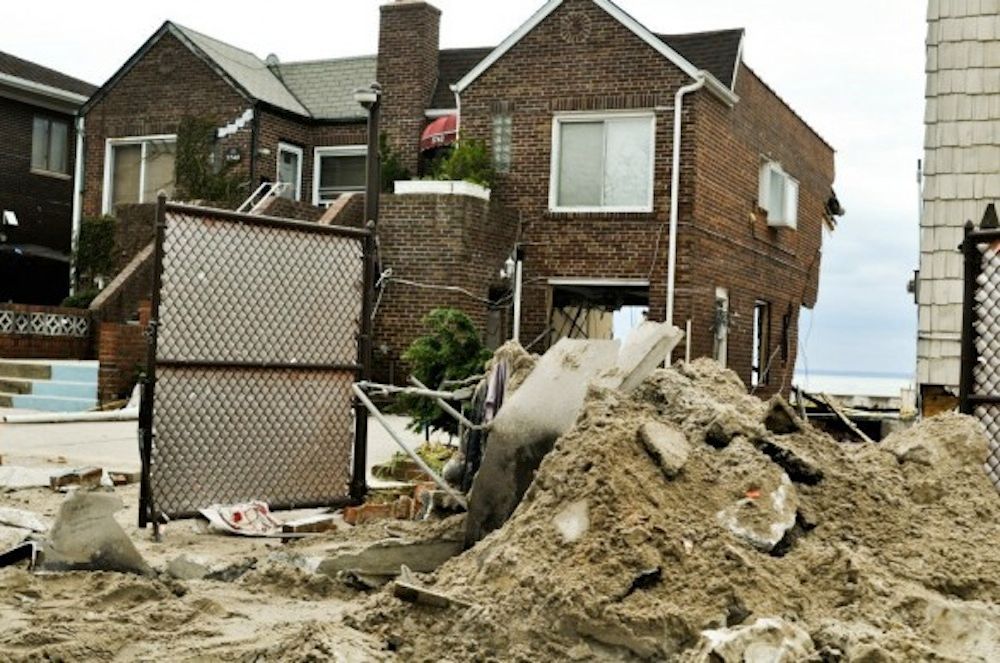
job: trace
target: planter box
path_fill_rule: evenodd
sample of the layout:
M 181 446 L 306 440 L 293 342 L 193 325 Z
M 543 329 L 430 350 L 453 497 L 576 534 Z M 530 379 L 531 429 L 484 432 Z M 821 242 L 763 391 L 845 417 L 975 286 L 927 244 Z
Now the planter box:
M 476 184 L 464 181 L 411 180 L 409 181 L 395 181 L 394 186 L 394 192 L 398 195 L 428 194 L 435 195 L 461 195 L 473 197 L 488 201 L 492 190 Z

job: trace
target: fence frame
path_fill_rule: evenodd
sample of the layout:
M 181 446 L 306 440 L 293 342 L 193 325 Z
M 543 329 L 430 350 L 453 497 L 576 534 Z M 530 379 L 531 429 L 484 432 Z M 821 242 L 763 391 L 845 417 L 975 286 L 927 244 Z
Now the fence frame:
M 976 405 L 991 405 L 1000 404 L 1000 394 L 986 394 L 976 393 L 974 369 L 978 362 L 979 356 L 976 346 L 976 302 L 975 298 L 978 279 L 982 273 L 982 256 L 978 248 L 979 244 L 1000 241 L 1000 228 L 985 227 L 977 230 L 970 220 L 964 226 L 964 239 L 959 248 L 964 255 L 964 283 L 961 362 L 959 393 L 960 412 L 964 414 L 973 415 Z
M 163 515 L 157 508 L 151 484 L 151 467 L 153 447 L 156 443 L 154 400 L 157 378 L 157 366 L 176 368 L 252 368 L 264 370 L 353 372 L 355 383 L 369 380 L 371 376 L 375 262 L 375 242 L 373 229 L 370 225 L 364 229 L 325 225 L 170 202 L 162 194 L 157 201 L 150 323 L 147 332 L 147 369 L 142 378 L 138 433 L 142 466 L 138 523 L 143 528 L 152 523 L 156 538 Z M 214 219 L 235 223 L 356 239 L 362 244 L 362 295 L 361 317 L 357 337 L 357 362 L 350 364 L 315 364 L 279 362 L 248 362 L 157 360 L 157 354 L 166 217 L 167 211 L 196 216 L 210 215 Z M 366 472 L 367 448 L 367 408 L 354 396 L 352 407 L 355 414 L 355 429 L 348 496 L 340 501 L 318 503 L 270 504 L 273 509 L 347 505 L 362 502 L 367 491 Z M 177 516 L 187 516 L 195 514 L 173 514 Z

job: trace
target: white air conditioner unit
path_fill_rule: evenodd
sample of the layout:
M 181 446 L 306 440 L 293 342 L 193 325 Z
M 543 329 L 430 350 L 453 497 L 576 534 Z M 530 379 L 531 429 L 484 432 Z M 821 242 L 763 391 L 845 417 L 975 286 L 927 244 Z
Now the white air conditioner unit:
M 778 163 L 766 161 L 761 165 L 758 203 L 761 208 L 767 211 L 768 227 L 797 229 L 799 195 L 799 183 L 785 172 Z
M 17 217 L 14 211 L 10 210 L 3 210 L 3 225 L 18 226 L 18 222 Z

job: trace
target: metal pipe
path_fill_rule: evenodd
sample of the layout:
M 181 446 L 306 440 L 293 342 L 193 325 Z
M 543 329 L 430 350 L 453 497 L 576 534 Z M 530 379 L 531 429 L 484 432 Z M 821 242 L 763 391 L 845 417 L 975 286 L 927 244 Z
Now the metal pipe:
M 973 392 L 974 369 L 978 359 L 975 338 L 975 298 L 977 286 L 977 280 L 982 268 L 982 260 L 974 236 L 975 227 L 970 219 L 964 227 L 964 240 L 961 247 L 964 258 L 964 284 L 959 397 L 960 411 L 964 414 L 972 414 L 974 409 Z
M 65 412 L 39 413 L 35 414 L 11 414 L 3 416 L 3 422 L 10 424 L 34 424 L 57 423 L 92 422 L 133 421 L 139 419 L 139 407 L 127 407 L 122 409 L 101 411 Z
M 359 381 L 358 385 L 364 389 L 370 389 L 382 391 L 388 393 L 399 393 L 411 395 L 425 396 L 431 398 L 439 398 L 451 400 L 466 400 L 458 396 L 455 392 L 439 391 L 431 390 L 426 388 L 408 387 L 403 387 L 366 381 Z
M 71 295 L 76 293 L 77 267 L 77 257 L 82 221 L 82 196 L 84 172 L 84 135 L 85 121 L 83 116 L 78 116 L 76 120 L 76 137 L 72 211 L 71 248 L 70 276 L 69 291 Z
M 521 312 L 523 281 L 523 258 L 522 249 L 518 247 L 515 254 L 515 274 L 513 312 L 513 324 L 512 339 L 520 343 Z
M 462 415 L 459 411 L 454 408 L 441 398 L 437 397 L 435 401 L 440 408 L 450 415 L 460 423 L 470 429 L 475 430 L 484 430 L 487 426 L 475 424 Z M 418 387 L 423 390 L 430 391 L 424 384 L 412 375 L 409 380 Z
M 670 198 L 670 213 L 666 309 L 665 320 L 667 325 L 673 325 L 673 319 L 676 275 L 677 233 L 679 214 L 679 199 L 682 129 L 682 108 L 684 96 L 700 89 L 706 85 L 706 78 L 700 74 L 695 82 L 679 89 L 675 96 Z
M 393 429 L 388 421 L 371 401 L 362 389 L 360 384 L 356 383 L 352 387 L 354 393 L 371 414 L 404 452 L 426 473 L 431 477 L 436 484 L 464 508 L 468 508 L 465 498 L 451 487 L 446 481 L 430 468 L 418 454 L 407 446 Z
M 688 319 L 686 322 L 685 335 L 685 362 L 690 364 L 692 353 L 692 342 L 691 338 L 692 324 L 692 320 Z

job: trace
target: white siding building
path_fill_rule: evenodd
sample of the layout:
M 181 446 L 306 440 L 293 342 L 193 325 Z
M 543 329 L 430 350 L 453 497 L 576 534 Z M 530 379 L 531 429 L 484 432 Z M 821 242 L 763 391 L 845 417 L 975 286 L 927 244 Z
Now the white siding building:
M 917 378 L 922 394 L 940 393 L 942 387 L 957 394 L 959 384 L 963 285 L 962 255 L 957 249 L 963 238 L 963 226 L 967 219 L 979 223 L 988 203 L 1000 201 L 1000 0 L 929 0 L 926 73 L 925 152 L 920 247 L 920 267 L 917 289 L 919 321 Z

